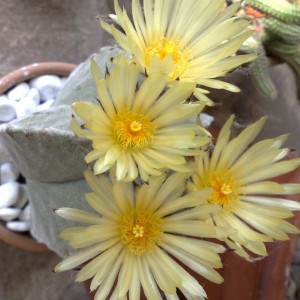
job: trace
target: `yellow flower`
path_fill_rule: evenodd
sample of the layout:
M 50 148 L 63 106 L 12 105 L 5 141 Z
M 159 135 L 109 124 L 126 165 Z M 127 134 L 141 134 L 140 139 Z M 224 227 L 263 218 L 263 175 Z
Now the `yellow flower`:
M 239 7 L 240 3 L 235 3 L 224 10 L 225 0 L 143 0 L 143 9 L 139 0 L 132 0 L 132 10 L 133 22 L 129 19 L 126 10 L 122 10 L 117 1 L 115 1 L 115 15 L 111 16 L 123 30 L 118 30 L 116 26 L 108 24 L 100 19 L 101 26 L 108 32 L 113 35 L 116 41 L 124 50 L 133 55 L 141 71 L 150 74 L 160 68 L 164 69 L 169 75 L 169 82 L 174 84 L 178 80 L 185 82 L 194 82 L 202 88 L 196 88 L 194 94 L 199 100 L 203 100 L 209 104 L 213 102 L 205 95 L 209 92 L 201 86 L 219 89 L 224 89 L 234 92 L 239 92 L 238 87 L 214 78 L 223 76 L 231 70 L 255 58 L 256 54 L 234 55 L 246 39 L 253 34 L 247 30 L 250 21 L 236 17 L 232 17 Z
M 230 140 L 231 126 L 235 117 L 231 117 L 222 128 L 212 154 L 205 152 L 196 159 L 195 169 L 189 189 L 195 191 L 204 187 L 213 187 L 213 192 L 208 202 L 223 207 L 221 211 L 210 218 L 209 223 L 236 229 L 236 233 L 225 239 L 226 243 L 240 255 L 248 258 L 249 256 L 245 249 L 262 256 L 267 255 L 264 242 L 270 242 L 274 240 L 289 240 L 288 234 L 300 233 L 297 228 L 285 220 L 293 215 L 291 211 L 300 209 L 300 203 L 283 199 L 281 195 L 288 195 L 300 193 L 300 184 L 292 183 L 279 184 L 271 179 L 294 170 L 300 165 L 300 159 L 280 160 L 286 156 L 290 150 L 286 148 L 280 148 L 288 136 L 284 135 L 273 139 L 266 139 L 249 146 L 259 133 L 265 122 L 266 118 L 261 119 L 247 128 L 235 138 Z
M 100 105 L 90 102 L 77 102 L 72 105 L 76 114 L 86 123 L 80 127 L 74 117 L 70 126 L 77 135 L 92 140 L 93 149 L 86 157 L 86 162 L 89 163 L 96 160 L 94 167 L 95 174 L 103 173 L 114 167 L 117 180 L 132 181 L 140 175 L 143 180 L 148 180 L 149 175 L 157 176 L 161 175 L 161 170 L 165 168 L 185 172 L 190 171 L 184 156 L 196 155 L 200 152 L 199 147 L 205 144 L 210 140 L 209 133 L 199 125 L 183 123 L 198 115 L 203 108 L 201 104 L 187 104 L 183 102 L 192 94 L 194 83 L 183 83 L 164 91 L 167 77 L 160 72 L 153 74 L 144 80 L 138 88 L 139 70 L 135 63 L 128 61 L 123 55 L 116 59 L 116 65 L 110 76 L 102 78 L 94 61 L 92 61 L 92 70 L 97 90 L 98 98 Z
M 217 237 L 216 227 L 206 223 L 205 219 L 218 208 L 211 205 L 204 205 L 211 192 L 211 188 L 184 195 L 188 175 L 183 173 L 175 173 L 169 177 L 161 176 L 150 179 L 149 184 L 144 184 L 134 189 L 133 183 L 118 182 L 105 176 L 95 176 L 91 171 L 85 172 L 86 179 L 93 192 L 86 194 L 86 199 L 89 204 L 97 213 L 90 213 L 74 208 L 61 208 L 55 211 L 60 217 L 89 225 L 67 228 L 60 234 L 60 238 L 67 241 L 71 247 L 82 250 L 66 258 L 55 267 L 56 272 L 72 269 L 86 263 L 77 275 L 76 281 L 84 281 L 92 278 L 90 289 L 97 290 L 95 300 L 105 299 L 111 291 L 111 299 L 124 299 L 139 300 L 142 287 L 147 299 L 162 299 L 160 290 L 170 299 L 176 299 L 176 288 L 179 288 L 188 299 L 204 299 L 206 295 L 201 285 L 180 265 L 178 261 L 202 276 L 216 283 L 220 283 L 224 280 L 213 268 L 221 268 L 221 261 L 218 253 L 225 251 L 224 247 L 201 239 L 206 238 Z

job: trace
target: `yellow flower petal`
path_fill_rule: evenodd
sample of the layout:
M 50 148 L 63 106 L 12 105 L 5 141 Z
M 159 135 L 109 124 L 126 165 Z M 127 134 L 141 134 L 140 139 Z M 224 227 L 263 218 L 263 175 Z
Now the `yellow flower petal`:
M 87 163 L 95 162 L 93 168 L 94 174 L 101 174 L 107 171 L 115 172 L 115 177 L 120 181 L 132 181 L 139 176 L 146 181 L 152 176 L 158 176 L 162 174 L 162 170 L 168 168 L 172 170 L 188 172 L 189 168 L 184 157 L 199 152 L 199 147 L 210 141 L 208 132 L 200 126 L 196 124 L 188 127 L 188 134 L 184 135 L 187 131 L 187 125 L 182 125 L 182 123 L 196 117 L 204 107 L 204 103 L 190 104 L 183 104 L 192 93 L 195 85 L 194 83 L 180 83 L 166 90 L 167 78 L 168 76 L 161 72 L 156 72 L 145 78 L 138 84 L 138 68 L 135 63 L 121 55 L 114 59 L 115 67 L 110 74 L 103 78 L 96 64 L 92 60 L 92 73 L 96 85 L 100 106 L 89 102 L 77 102 L 73 104 L 73 108 L 78 117 L 82 119 L 84 125 L 79 125 L 73 117 L 71 126 L 75 133 L 92 141 L 93 150 L 85 157 Z M 177 130 L 181 126 L 186 130 Z M 164 145 L 162 141 L 167 141 Z
M 150 74 L 158 69 L 163 70 L 168 74 L 170 83 L 174 84 L 176 79 L 188 82 L 200 83 L 201 79 L 215 78 L 220 76 L 242 64 L 250 61 L 257 56 L 253 54 L 241 56 L 236 55 L 237 59 L 226 60 L 233 57 L 242 44 L 253 33 L 246 30 L 250 22 L 232 16 L 239 6 L 238 2 L 224 10 L 224 0 L 199 0 L 195 1 L 187 0 L 183 2 L 179 0 L 143 1 L 143 9 L 140 1 L 136 0 L 132 4 L 132 22 L 125 9 L 121 9 L 120 5 L 115 0 L 115 12 L 121 31 L 102 22 L 104 30 L 113 35 L 119 45 L 133 56 L 141 71 Z M 224 85 L 223 88 L 236 92 L 238 89 L 230 85 Z M 195 95 L 201 96 L 198 91 Z
M 271 180 L 276 177 L 290 172 L 300 167 L 300 159 L 294 159 L 281 161 L 291 150 L 286 148 L 280 148 L 286 139 L 286 135 L 253 143 L 264 125 L 266 118 L 262 118 L 245 129 L 230 141 L 231 132 L 234 116 L 231 116 L 220 131 L 216 144 L 211 154 L 204 150 L 202 154 L 197 157 L 191 166 L 193 170 L 192 181 L 187 185 L 191 194 L 206 187 L 212 188 L 213 192 L 207 200 L 207 205 L 219 205 L 220 210 L 216 212 L 205 222 L 219 226 L 216 230 L 222 240 L 239 255 L 249 259 L 249 252 L 264 256 L 268 254 L 264 243 L 276 240 L 287 240 L 290 233 L 298 233 L 298 228 L 284 220 L 294 215 L 291 211 L 300 210 L 300 204 L 295 201 L 283 199 L 280 195 L 296 194 L 300 192 L 300 183 L 279 183 Z M 222 231 L 225 233 L 222 238 Z
M 218 254 L 225 251 L 224 247 L 214 243 L 200 240 L 205 237 L 217 238 L 218 234 L 218 228 L 199 220 L 193 215 L 186 214 L 182 220 L 172 221 L 172 216 L 197 209 L 198 215 L 207 214 L 208 208 L 200 205 L 207 197 L 208 189 L 185 195 L 185 186 L 188 174 L 175 173 L 168 177 L 164 176 L 153 178 L 135 189 L 133 183 L 117 181 L 114 177 L 96 176 L 90 171 L 84 173 L 92 191 L 86 195 L 88 202 L 102 216 L 95 218 L 94 214 L 76 209 L 60 208 L 57 213 L 62 217 L 75 221 L 84 221 L 90 225 L 83 227 L 72 227 L 63 231 L 60 236 L 74 248 L 85 248 L 65 259 L 55 268 L 57 272 L 70 269 L 86 263 L 79 272 L 76 281 L 84 281 L 92 278 L 90 288 L 91 292 L 97 289 L 95 299 L 104 299 L 111 293 L 113 298 L 126 299 L 128 294 L 133 299 L 139 299 L 142 288 L 145 295 L 150 299 L 162 299 L 163 294 L 175 299 L 177 289 L 190 296 L 206 296 L 202 286 L 179 264 L 178 260 L 210 280 L 218 283 L 222 282 L 222 277 L 213 269 L 221 267 L 221 260 Z

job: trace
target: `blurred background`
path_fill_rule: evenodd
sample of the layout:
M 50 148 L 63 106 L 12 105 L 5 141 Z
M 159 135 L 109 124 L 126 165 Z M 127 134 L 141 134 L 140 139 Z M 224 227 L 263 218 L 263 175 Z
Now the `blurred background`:
M 113 0 L 89 0 L 85 1 L 79 0 L 15 0 L 4 1 L 0 1 L 0 68 L 0 77 L 19 67 L 36 62 L 49 61 L 62 61 L 76 64 L 84 60 L 92 53 L 96 51 L 102 46 L 112 39 L 106 35 L 99 25 L 96 17 L 100 15 L 105 15 L 113 12 Z

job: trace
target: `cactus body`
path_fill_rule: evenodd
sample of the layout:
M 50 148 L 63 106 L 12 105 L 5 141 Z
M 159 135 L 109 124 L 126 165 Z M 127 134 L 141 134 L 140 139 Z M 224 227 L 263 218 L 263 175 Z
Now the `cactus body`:
M 246 0 L 245 3 L 253 7 L 258 10 L 282 21 L 288 23 L 296 24 L 300 25 L 300 8 L 290 3 L 285 0 Z
M 264 96 L 272 99 L 276 98 L 277 94 L 277 91 L 275 86 L 270 76 L 269 71 L 268 61 L 266 57 L 264 52 L 263 51 L 251 65 L 251 68 L 250 73 L 254 84 L 258 89 L 260 93 Z
M 300 26 L 297 25 L 287 24 L 283 22 L 276 19 L 270 18 L 263 18 L 263 25 L 266 31 L 267 30 L 268 30 L 272 33 L 283 38 L 284 40 L 291 41 L 300 41 Z
M 272 42 L 267 46 L 276 57 L 279 54 L 284 55 L 290 56 L 291 55 L 297 55 L 300 50 L 300 45 L 297 43 L 285 43 L 281 40 L 272 40 Z

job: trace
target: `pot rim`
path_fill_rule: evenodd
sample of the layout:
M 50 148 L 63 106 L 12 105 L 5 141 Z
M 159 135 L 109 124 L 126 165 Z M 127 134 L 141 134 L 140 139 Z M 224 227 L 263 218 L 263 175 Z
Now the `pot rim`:
M 12 231 L 5 228 L 4 225 L 0 224 L 0 239 L 8 244 L 24 250 L 36 252 L 41 252 L 50 251 L 45 244 L 39 243 L 32 237 L 31 236 L 15 232 Z
M 41 75 L 50 75 L 67 76 L 75 69 L 76 65 L 74 64 L 62 62 L 52 61 L 47 62 L 43 62 L 35 63 L 21 67 L 15 70 L 1 78 L 0 79 L 0 95 L 4 93 L 9 89 L 15 85 Z

